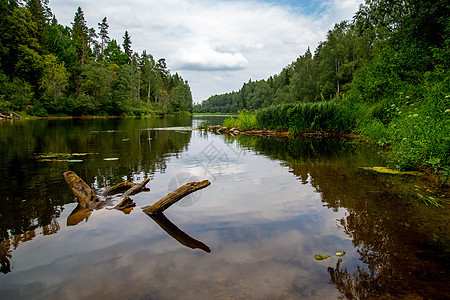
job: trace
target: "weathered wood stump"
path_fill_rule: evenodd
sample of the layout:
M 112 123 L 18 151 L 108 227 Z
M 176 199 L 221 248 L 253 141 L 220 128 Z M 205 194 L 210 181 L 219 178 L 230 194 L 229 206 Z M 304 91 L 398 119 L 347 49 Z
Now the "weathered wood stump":
M 100 202 L 101 202 L 98 197 L 92 189 L 79 177 L 72 171 L 66 171 L 63 175 L 67 183 L 77 198 L 78 202 L 81 207 L 93 209 L 97 208 Z

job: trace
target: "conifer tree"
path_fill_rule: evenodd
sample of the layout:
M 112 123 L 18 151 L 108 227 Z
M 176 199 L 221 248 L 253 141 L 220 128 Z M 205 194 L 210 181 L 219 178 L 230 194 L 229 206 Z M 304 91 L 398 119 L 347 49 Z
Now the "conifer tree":
M 83 66 L 88 60 L 88 54 L 89 46 L 88 48 L 89 34 L 89 30 L 86 24 L 86 19 L 85 21 L 84 13 L 79 6 L 77 10 L 74 17 L 74 21 L 72 24 L 72 39 L 76 48 L 76 58 L 79 63 Z
M 108 18 L 104 17 L 101 23 L 98 23 L 99 32 L 99 36 L 101 40 L 100 60 L 104 59 L 103 58 L 103 55 L 104 49 L 106 46 L 108 42 L 109 44 L 110 38 L 108 32 L 109 24 L 107 23 L 107 19 Z
M 132 54 L 131 46 L 132 42 L 131 43 L 131 38 L 128 33 L 128 31 L 125 31 L 125 33 L 123 37 L 123 44 L 122 44 L 124 49 L 125 55 L 126 53 L 128 57 L 127 62 L 128 63 L 130 63 Z

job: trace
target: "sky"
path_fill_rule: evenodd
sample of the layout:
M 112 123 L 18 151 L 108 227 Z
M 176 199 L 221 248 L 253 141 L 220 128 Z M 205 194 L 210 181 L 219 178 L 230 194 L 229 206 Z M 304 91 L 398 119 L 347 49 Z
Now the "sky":
M 119 0 L 50 0 L 49 5 L 61 25 L 70 26 L 79 5 L 84 12 L 88 26 L 98 30 L 98 25 L 105 16 L 108 21 L 110 38 L 115 39 L 122 45 L 125 30 L 131 35 L 132 50 L 140 54 L 145 50 L 157 59 L 164 58 L 172 74 L 177 73 L 189 82 L 194 102 L 200 102 L 212 95 L 226 93 L 239 90 L 245 82 L 264 79 L 278 73 L 306 51 L 309 46 L 313 52 L 321 41 L 325 41 L 327 32 L 337 23 L 344 20 L 350 20 L 363 0 L 214 0 Z

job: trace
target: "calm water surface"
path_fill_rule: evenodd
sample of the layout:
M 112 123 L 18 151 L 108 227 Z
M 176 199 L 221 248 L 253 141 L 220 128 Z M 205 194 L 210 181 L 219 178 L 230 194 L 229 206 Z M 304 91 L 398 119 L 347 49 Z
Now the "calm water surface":
M 350 141 L 309 139 L 279 139 L 256 137 L 227 137 L 191 130 L 201 122 L 220 123 L 224 118 L 199 116 L 192 118 L 162 119 L 108 119 L 20 121 L 0 123 L 0 263 L 0 299 L 290 299 L 385 298 L 447 299 L 450 294 L 448 253 L 449 237 L 449 207 L 438 208 L 424 204 L 420 197 L 432 192 L 423 179 L 379 175 L 360 168 L 383 163 L 377 152 Z M 78 203 L 61 175 L 68 170 L 74 171 L 99 194 L 108 187 L 125 180 L 137 182 L 150 177 L 150 191 L 131 196 L 137 205 L 128 215 L 118 210 L 103 209 L 87 212 L 74 211 Z M 184 183 L 204 179 L 212 181 L 210 186 L 187 197 L 167 210 L 164 217 L 151 218 L 140 209 L 155 202 Z M 320 261 L 314 260 L 314 254 L 328 254 L 330 258 Z M 108 197 L 112 206 L 121 200 L 120 196 Z M 344 257 L 335 255 L 345 250 Z M 195 241 L 194 246 L 185 240 Z

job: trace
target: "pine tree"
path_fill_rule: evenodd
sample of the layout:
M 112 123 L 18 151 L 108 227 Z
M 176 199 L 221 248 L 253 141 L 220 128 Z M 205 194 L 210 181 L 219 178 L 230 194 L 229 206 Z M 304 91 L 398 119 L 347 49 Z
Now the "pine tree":
M 107 19 L 108 18 L 104 17 L 101 23 L 98 23 L 99 32 L 99 36 L 101 40 L 101 47 L 100 56 L 100 60 L 103 60 L 103 55 L 104 49 L 109 42 L 110 40 L 108 33 L 109 24 L 107 23 Z
M 89 46 L 88 48 L 89 36 L 89 30 L 86 24 L 86 19 L 85 21 L 84 13 L 79 6 L 77 10 L 74 17 L 74 21 L 72 24 L 72 39 L 76 48 L 76 58 L 79 63 L 83 66 L 88 60 L 88 54 Z
M 32 20 L 37 24 L 38 30 L 38 38 L 40 43 L 44 45 L 48 34 L 49 25 L 52 18 L 52 14 L 50 9 L 48 6 L 48 0 L 28 0 L 26 3 L 26 7 L 32 16 Z
M 132 42 L 131 43 L 131 38 L 128 33 L 128 31 L 125 31 L 125 35 L 123 37 L 124 40 L 122 46 L 123 44 L 124 51 L 127 56 L 128 56 L 127 63 L 130 63 L 132 54 L 131 46 Z

